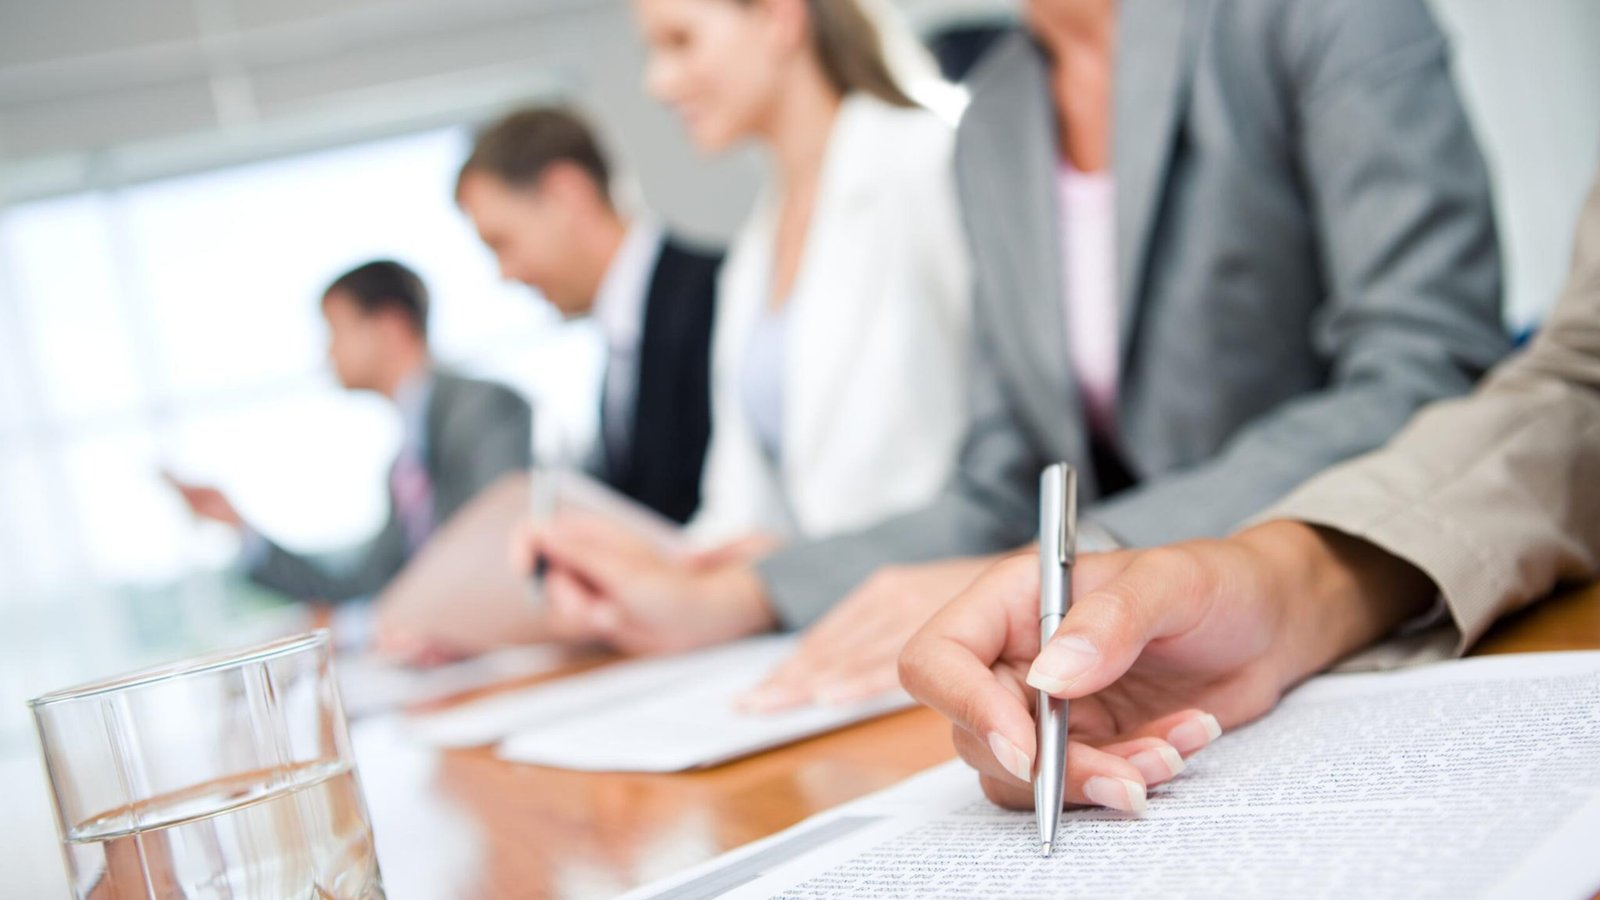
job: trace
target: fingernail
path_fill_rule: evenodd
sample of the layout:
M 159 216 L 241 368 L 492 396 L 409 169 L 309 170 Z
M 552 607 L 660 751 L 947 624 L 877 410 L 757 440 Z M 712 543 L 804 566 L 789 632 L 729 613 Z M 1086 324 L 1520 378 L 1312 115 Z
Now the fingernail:
M 1092 643 L 1080 636 L 1068 635 L 1050 641 L 1032 665 L 1027 680 L 1028 684 L 1047 693 L 1056 694 L 1066 690 L 1098 661 L 1099 653 Z
M 733 705 L 736 710 L 744 712 L 762 712 L 770 701 L 768 693 L 762 690 L 753 690 L 735 697 Z
M 1168 742 L 1180 752 L 1186 754 L 1195 752 L 1206 746 L 1220 736 L 1222 732 L 1220 724 L 1213 714 L 1205 714 L 1175 726 L 1169 733 L 1167 737 Z
M 1139 752 L 1128 759 L 1139 769 L 1147 785 L 1163 782 L 1175 776 L 1184 769 L 1185 764 L 1180 754 L 1170 746 L 1163 746 Z
M 762 686 L 753 689 L 740 696 L 736 701 L 737 705 L 743 708 L 755 711 L 764 711 L 776 705 L 780 698 L 781 692 L 771 686 Z
M 818 706 L 835 707 L 853 704 L 862 699 L 861 689 L 838 685 L 830 685 L 817 690 L 812 699 Z
M 1137 813 L 1146 810 L 1146 794 L 1144 786 L 1131 780 L 1102 776 L 1094 776 L 1085 781 L 1084 794 L 1091 802 L 1108 808 Z
M 1005 769 L 1022 782 L 1031 782 L 1031 760 L 1015 745 L 997 732 L 992 732 L 987 739 L 992 752 Z
M 794 690 L 772 686 L 754 689 L 734 702 L 741 711 L 765 714 L 781 711 L 799 705 L 804 698 Z

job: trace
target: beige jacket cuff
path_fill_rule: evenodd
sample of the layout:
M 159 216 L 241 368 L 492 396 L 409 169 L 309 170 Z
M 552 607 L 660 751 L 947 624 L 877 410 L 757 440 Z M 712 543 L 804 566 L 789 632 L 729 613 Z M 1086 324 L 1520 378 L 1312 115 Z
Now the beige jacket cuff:
M 1505 597 L 1515 591 L 1516 585 L 1497 573 L 1505 567 L 1492 564 L 1490 549 L 1479 545 L 1476 535 L 1458 527 L 1452 518 L 1420 501 L 1405 497 L 1403 503 L 1377 479 L 1316 479 L 1254 521 L 1291 520 L 1328 528 L 1364 540 L 1416 566 L 1437 585 L 1447 617 L 1440 617 L 1436 608 L 1430 615 L 1441 619 L 1435 628 L 1406 628 L 1382 643 L 1345 661 L 1339 668 L 1387 668 L 1462 655 L 1492 624 Z

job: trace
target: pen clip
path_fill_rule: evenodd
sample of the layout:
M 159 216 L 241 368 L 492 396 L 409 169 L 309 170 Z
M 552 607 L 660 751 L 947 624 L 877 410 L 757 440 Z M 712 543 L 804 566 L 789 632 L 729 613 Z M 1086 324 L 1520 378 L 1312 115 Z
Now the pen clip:
M 1066 566 L 1075 564 L 1077 537 L 1077 474 L 1073 467 L 1064 463 L 1057 463 L 1060 473 L 1060 491 L 1059 495 L 1061 506 L 1057 539 L 1057 556 L 1059 564 Z

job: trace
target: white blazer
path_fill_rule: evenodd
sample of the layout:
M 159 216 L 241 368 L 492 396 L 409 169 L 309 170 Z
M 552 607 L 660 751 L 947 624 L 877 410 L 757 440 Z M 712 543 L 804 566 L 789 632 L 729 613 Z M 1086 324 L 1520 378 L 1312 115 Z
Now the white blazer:
M 777 209 L 771 191 L 764 193 L 734 242 L 720 276 L 712 365 L 712 432 L 702 484 L 702 504 L 689 529 L 705 545 L 761 529 L 786 537 L 814 539 L 857 529 L 928 503 L 951 475 L 966 426 L 970 273 L 952 172 L 953 125 L 926 110 L 899 108 L 860 93 L 843 100 L 829 138 L 800 263 L 786 307 L 781 452 L 778 466 L 764 453 L 747 417 L 739 381 L 751 332 L 769 302 Z

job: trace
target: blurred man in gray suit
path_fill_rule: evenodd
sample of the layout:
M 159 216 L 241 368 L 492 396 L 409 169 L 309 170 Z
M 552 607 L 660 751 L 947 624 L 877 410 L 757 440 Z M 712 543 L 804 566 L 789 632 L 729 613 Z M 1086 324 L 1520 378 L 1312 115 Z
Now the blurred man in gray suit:
M 507 473 L 528 468 L 531 460 L 531 409 L 525 400 L 504 386 L 463 377 L 434 367 L 426 341 L 428 294 L 420 278 L 402 264 L 387 260 L 366 263 L 335 279 L 320 301 L 330 334 L 329 358 L 344 389 L 376 391 L 395 404 L 403 423 L 402 447 L 388 475 L 390 514 L 376 538 L 347 554 L 347 565 L 339 567 L 286 550 L 251 528 L 224 494 L 213 488 L 173 482 L 195 515 L 232 525 L 244 534 L 245 558 L 253 580 L 298 598 L 334 601 L 373 594 L 383 588 L 446 520 L 492 482 Z

